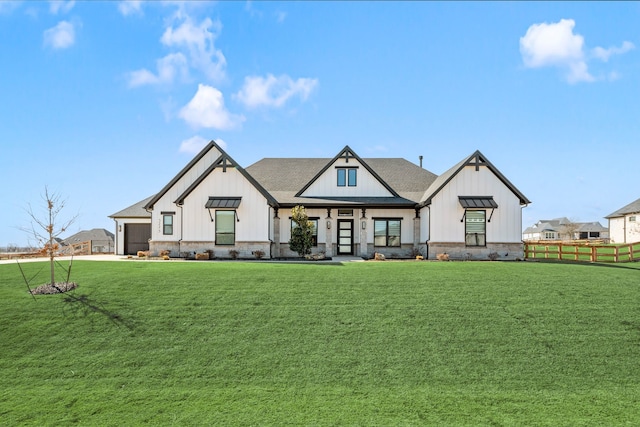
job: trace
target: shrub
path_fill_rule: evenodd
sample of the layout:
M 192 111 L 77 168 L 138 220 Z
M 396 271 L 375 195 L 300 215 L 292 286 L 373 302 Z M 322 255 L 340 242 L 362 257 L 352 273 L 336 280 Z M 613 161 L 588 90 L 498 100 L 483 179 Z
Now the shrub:
M 494 261 L 495 261 L 499 258 L 499 254 L 496 252 L 492 252 L 488 254 L 488 256 L 489 260 Z
M 253 255 L 254 255 L 256 259 L 262 259 L 264 257 L 265 253 L 264 251 L 260 250 L 255 250 L 254 252 L 253 250 Z
M 237 259 L 239 255 L 239 251 L 234 249 L 230 249 L 232 250 L 229 250 L 229 254 L 232 259 Z
M 158 255 L 164 258 L 165 256 L 169 256 L 171 252 L 171 250 L 162 250 L 158 253 L 160 254 Z

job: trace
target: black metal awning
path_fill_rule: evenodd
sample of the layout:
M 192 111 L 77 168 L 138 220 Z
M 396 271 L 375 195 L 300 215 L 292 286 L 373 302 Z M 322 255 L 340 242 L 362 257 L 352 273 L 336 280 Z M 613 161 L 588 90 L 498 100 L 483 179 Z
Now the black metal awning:
M 494 209 L 498 207 L 497 203 L 493 200 L 493 196 L 459 196 L 459 201 L 461 206 L 465 209 L 473 209 L 477 208 L 480 209 L 485 208 L 489 208 Z
M 205 208 L 210 209 L 214 208 L 217 209 L 235 209 L 239 207 L 241 201 L 241 197 L 228 197 L 224 198 L 214 197 L 209 197 L 209 198 L 205 205 Z
M 463 222 L 466 215 L 467 209 L 491 209 L 491 213 L 488 219 L 488 222 L 491 222 L 494 210 L 498 207 L 497 203 L 493 200 L 493 196 L 459 196 L 459 201 L 460 205 L 465 209 L 461 222 Z

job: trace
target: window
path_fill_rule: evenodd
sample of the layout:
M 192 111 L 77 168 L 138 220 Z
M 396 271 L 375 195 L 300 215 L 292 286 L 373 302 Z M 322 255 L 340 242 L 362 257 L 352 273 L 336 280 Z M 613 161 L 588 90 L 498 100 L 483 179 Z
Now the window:
M 338 209 L 338 216 L 353 216 L 353 210 L 351 209 Z
M 467 210 L 465 214 L 465 244 L 468 246 L 486 246 L 486 211 L 482 210 Z
M 636 222 L 636 216 L 630 216 L 629 218 L 629 222 Z
M 163 235 L 172 235 L 173 233 L 173 213 L 163 213 Z
M 235 241 L 235 211 L 231 210 L 217 210 L 215 218 L 216 238 L 215 245 L 234 245 Z
M 400 247 L 400 243 L 401 219 L 374 219 L 374 246 L 383 247 Z
M 544 235 L 544 239 L 550 240 L 554 240 L 555 238 L 555 233 L 553 232 L 545 232 Z
M 318 244 L 318 218 L 309 218 L 309 220 L 312 224 L 312 246 L 316 247 Z M 297 228 L 297 224 L 292 220 L 291 221 L 291 232 L 296 226 Z
M 337 185 L 342 187 L 347 186 L 353 187 L 357 185 L 357 168 L 337 168 Z

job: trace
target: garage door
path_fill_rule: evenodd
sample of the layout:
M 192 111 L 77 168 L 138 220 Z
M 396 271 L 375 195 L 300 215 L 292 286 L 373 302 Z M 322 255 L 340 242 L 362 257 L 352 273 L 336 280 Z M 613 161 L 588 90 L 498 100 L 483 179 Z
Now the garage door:
M 135 255 L 139 251 L 145 251 L 149 250 L 149 240 L 151 237 L 151 224 L 125 224 L 124 243 L 124 251 L 126 255 Z

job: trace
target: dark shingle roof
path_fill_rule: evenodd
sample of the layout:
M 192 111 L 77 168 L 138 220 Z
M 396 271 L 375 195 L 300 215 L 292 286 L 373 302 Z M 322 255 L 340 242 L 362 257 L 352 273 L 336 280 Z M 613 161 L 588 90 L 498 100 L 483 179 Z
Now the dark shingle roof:
M 63 244 L 67 245 L 80 242 L 85 242 L 90 240 L 95 241 L 113 241 L 114 237 L 114 234 L 105 229 L 99 228 L 94 229 L 81 231 L 67 238 L 62 241 Z
M 333 159 L 325 158 L 264 158 L 245 169 L 253 177 L 281 204 L 289 204 L 296 203 L 309 204 L 330 202 L 340 204 L 367 203 L 380 203 L 413 204 L 417 203 L 427 187 L 436 179 L 436 175 L 402 158 L 371 158 L 363 159 L 379 177 L 398 193 L 400 197 L 362 198 L 324 198 L 296 197 L 295 194 L 315 177 Z
M 638 199 L 633 202 L 621 208 L 605 217 L 606 219 L 613 218 L 623 216 L 627 214 L 638 213 L 640 213 L 640 199 Z
M 124 209 L 109 216 L 111 218 L 151 218 L 151 213 L 147 211 L 144 207 L 154 196 L 151 196 L 130 206 Z

